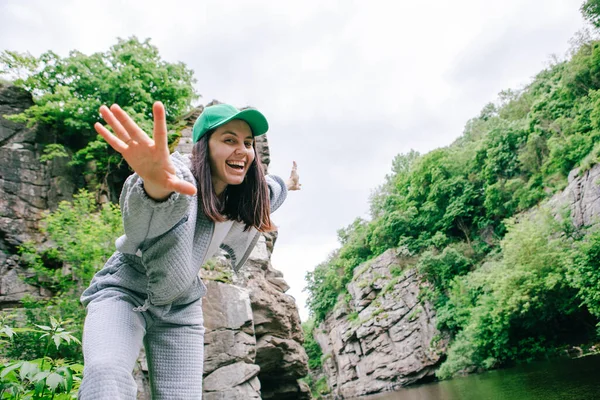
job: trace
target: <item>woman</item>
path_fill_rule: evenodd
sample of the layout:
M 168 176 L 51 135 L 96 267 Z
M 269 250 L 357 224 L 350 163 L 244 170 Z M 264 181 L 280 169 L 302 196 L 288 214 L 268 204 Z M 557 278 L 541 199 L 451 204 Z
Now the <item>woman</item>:
M 153 105 L 154 123 L 153 139 L 140 129 L 118 105 L 100 107 L 100 113 L 114 131 L 115 136 L 97 122 L 95 128 L 113 148 L 122 155 L 135 172 L 124 184 L 120 199 L 125 234 L 116 241 L 117 250 L 82 295 L 82 302 L 87 308 L 83 339 L 85 370 L 79 394 L 79 399 L 136 399 L 137 388 L 132 373 L 141 346 L 145 345 L 153 399 L 200 399 L 202 394 L 203 341 L 204 335 L 201 298 L 206 292 L 206 288 L 198 276 L 199 268 L 221 247 L 229 254 L 234 269 L 239 269 L 248 257 L 260 234 L 274 229 L 269 215 L 283 203 L 288 191 L 300 189 L 295 164 L 287 186 L 280 177 L 264 176 L 260 160 L 256 157 L 254 137 L 264 134 L 269 127 L 265 117 L 255 109 L 240 110 L 225 104 L 207 107 L 195 122 L 193 129 L 194 146 L 191 161 L 177 153 L 169 156 L 165 111 L 161 102 Z

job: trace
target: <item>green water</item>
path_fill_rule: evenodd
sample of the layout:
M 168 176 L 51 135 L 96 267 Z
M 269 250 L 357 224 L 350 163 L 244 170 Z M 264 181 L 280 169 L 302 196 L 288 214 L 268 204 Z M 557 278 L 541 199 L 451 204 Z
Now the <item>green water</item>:
M 600 399 L 600 354 L 576 359 L 563 359 L 524 365 L 508 369 L 493 371 L 445 381 L 417 386 L 390 393 L 363 397 L 359 400 L 511 400 L 589 400 Z

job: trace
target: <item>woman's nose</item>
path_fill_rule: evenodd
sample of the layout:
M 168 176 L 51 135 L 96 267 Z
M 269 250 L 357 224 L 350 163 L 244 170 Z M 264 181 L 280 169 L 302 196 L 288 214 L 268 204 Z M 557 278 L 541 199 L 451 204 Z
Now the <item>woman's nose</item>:
M 236 154 L 243 155 L 245 152 L 245 146 L 243 145 L 239 146 L 236 146 L 235 151 Z

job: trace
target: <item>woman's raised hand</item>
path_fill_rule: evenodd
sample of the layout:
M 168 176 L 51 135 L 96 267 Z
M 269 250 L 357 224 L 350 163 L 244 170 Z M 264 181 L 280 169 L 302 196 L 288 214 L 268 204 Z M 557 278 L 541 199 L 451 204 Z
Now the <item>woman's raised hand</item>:
M 152 139 L 130 118 L 128 114 L 115 104 L 109 108 L 104 105 L 100 107 L 100 112 L 105 121 L 113 128 L 115 136 L 100 123 L 94 125 L 97 132 L 118 152 L 123 156 L 129 165 L 144 181 L 144 188 L 147 194 L 154 199 L 161 200 L 166 198 L 173 192 L 178 192 L 187 195 L 195 195 L 196 187 L 192 184 L 177 177 L 175 168 L 169 157 L 167 135 L 166 114 L 162 102 L 155 102 L 153 106 L 154 124 Z
M 293 161 L 293 165 L 290 177 L 286 183 L 288 190 L 299 190 L 301 189 L 301 185 L 299 182 L 299 176 L 297 172 L 297 165 L 295 161 Z

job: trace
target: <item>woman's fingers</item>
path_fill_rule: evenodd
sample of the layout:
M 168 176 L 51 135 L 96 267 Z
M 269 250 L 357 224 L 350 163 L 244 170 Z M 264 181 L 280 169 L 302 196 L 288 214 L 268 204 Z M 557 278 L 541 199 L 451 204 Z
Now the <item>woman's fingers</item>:
M 127 147 L 125 143 L 109 131 L 100 123 L 96 123 L 94 126 L 95 130 L 108 142 L 110 146 L 118 152 L 121 153 L 127 149 Z
M 297 172 L 297 163 L 293 160 L 293 165 L 289 180 L 287 186 L 288 186 L 288 190 L 300 190 L 301 184 L 299 184 L 299 176 Z
M 161 102 L 158 101 L 153 104 L 154 129 L 153 134 L 155 143 L 158 149 L 168 149 L 167 127 L 166 118 L 166 114 L 164 106 Z
M 153 104 L 154 126 L 154 141 L 133 121 L 125 111 L 115 104 L 110 107 L 102 106 L 99 111 L 108 124 L 114 129 L 116 136 L 99 123 L 94 124 L 96 130 L 113 148 L 124 156 L 128 163 L 147 183 L 159 188 L 159 191 L 175 191 L 187 195 L 195 195 L 197 190 L 194 185 L 177 177 L 173 166 L 169 159 L 166 117 L 164 106 L 160 101 Z
M 123 142 L 127 144 L 131 140 L 130 136 L 126 130 L 117 119 L 114 115 L 109 108 L 104 105 L 99 108 L 100 113 L 105 121 L 112 127 L 115 133 Z
M 120 108 L 117 104 L 113 104 L 110 108 L 110 110 L 114 116 L 126 131 L 130 138 L 139 143 L 151 144 L 151 140 L 148 136 L 129 116 L 125 111 Z
M 171 189 L 182 194 L 192 196 L 196 194 L 196 187 L 192 184 L 186 181 L 182 180 L 178 178 L 175 178 L 171 183 Z
M 293 161 L 293 166 L 291 171 L 290 178 L 294 180 L 295 181 L 297 181 L 299 178 L 297 171 L 297 165 L 295 161 Z

